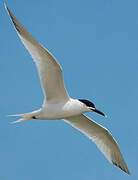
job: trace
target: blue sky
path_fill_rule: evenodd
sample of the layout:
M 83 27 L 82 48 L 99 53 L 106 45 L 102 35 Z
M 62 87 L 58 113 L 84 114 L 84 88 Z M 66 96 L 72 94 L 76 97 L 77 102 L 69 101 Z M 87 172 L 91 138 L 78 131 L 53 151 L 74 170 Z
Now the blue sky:
M 70 1 L 60 0 L 43 0 L 29 1 L 7 0 L 6 3 L 20 21 L 35 38 L 52 52 L 62 66 L 63 70 L 65 85 L 71 97 L 88 99 L 95 103 L 96 107 L 107 114 L 108 118 L 104 118 L 94 113 L 87 113 L 90 117 L 110 130 L 118 143 L 125 160 L 132 175 L 129 176 L 108 162 L 103 155 L 91 141 L 78 131 L 62 121 L 32 121 L 11 125 L 10 122 L 16 119 L 8 116 L 6 114 L 25 113 L 40 108 L 43 101 L 43 96 L 36 68 L 30 56 L 20 41 L 3 6 L 3 1 L 1 1 L 0 12 L 0 20 L 1 24 L 0 29 L 1 34 L 0 39 L 0 80 L 1 84 L 0 93 L 0 171 L 0 180 L 39 180 L 37 179 L 60 180 L 84 180 L 99 179 L 114 180 L 118 179 L 125 180 L 138 178 L 138 94 L 138 1 L 134 0 L 118 0 L 114 1 L 108 0 L 87 1 L 81 0 Z

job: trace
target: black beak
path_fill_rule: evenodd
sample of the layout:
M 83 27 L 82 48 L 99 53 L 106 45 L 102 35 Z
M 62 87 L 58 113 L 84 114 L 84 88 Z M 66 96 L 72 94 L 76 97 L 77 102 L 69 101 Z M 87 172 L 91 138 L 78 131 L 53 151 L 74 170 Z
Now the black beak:
M 107 117 L 106 114 L 105 114 L 97 109 L 96 108 L 92 108 L 92 112 L 93 111 L 104 116 L 105 117 Z

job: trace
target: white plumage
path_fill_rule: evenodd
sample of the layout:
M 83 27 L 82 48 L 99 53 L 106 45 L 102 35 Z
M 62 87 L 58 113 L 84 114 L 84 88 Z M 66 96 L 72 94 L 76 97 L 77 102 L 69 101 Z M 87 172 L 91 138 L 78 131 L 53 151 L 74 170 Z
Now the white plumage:
M 90 119 L 86 116 L 82 114 L 86 112 L 91 112 L 93 111 L 105 116 L 106 115 L 95 108 L 94 104 L 89 101 L 85 100 L 79 100 L 70 98 L 64 86 L 62 74 L 62 69 L 59 64 L 50 52 L 36 41 L 25 29 L 19 21 L 15 17 L 11 12 L 5 4 L 5 6 L 10 16 L 16 30 L 22 42 L 26 48 L 29 52 L 36 64 L 38 70 L 41 83 L 44 94 L 44 102 L 42 108 L 36 111 L 24 114 L 18 114 L 14 116 L 21 116 L 22 118 L 14 122 L 18 122 L 36 119 L 65 119 L 63 120 L 79 130 L 91 139 L 97 146 L 105 156 L 108 160 L 120 168 L 127 173 L 130 174 L 126 164 L 122 156 L 118 146 L 115 140 L 107 129 L 106 129 Z

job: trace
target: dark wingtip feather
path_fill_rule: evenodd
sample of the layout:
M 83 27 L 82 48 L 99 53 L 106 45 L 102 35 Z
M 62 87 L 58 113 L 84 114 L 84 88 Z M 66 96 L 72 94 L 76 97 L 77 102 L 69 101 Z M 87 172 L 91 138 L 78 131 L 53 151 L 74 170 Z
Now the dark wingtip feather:
M 119 163 L 118 165 L 117 163 L 112 161 L 113 164 L 118 167 L 126 173 L 130 175 L 131 175 L 130 171 L 128 169 L 126 165 L 126 167 L 122 167 Z
M 5 8 L 7 11 L 16 29 L 19 33 L 21 33 L 21 29 L 17 23 L 15 22 L 17 21 L 13 14 L 12 13 L 9 9 L 7 5 L 4 3 Z

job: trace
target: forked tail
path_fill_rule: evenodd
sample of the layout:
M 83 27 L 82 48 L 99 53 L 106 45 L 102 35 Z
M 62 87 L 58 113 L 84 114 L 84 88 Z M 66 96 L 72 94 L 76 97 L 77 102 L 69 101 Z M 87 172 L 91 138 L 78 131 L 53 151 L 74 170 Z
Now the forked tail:
M 13 124 L 20 122 L 27 121 L 35 119 L 34 117 L 36 117 L 34 116 L 38 114 L 38 111 L 34 111 L 32 112 L 21 114 L 7 115 L 10 116 L 17 116 L 21 117 L 21 118 L 10 123 Z

